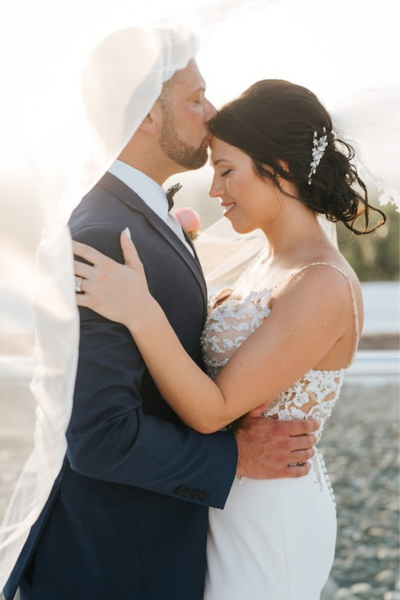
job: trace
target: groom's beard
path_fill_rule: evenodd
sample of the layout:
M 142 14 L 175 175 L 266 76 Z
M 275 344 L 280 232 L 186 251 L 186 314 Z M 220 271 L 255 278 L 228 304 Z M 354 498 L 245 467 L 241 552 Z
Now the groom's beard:
M 188 170 L 193 170 L 201 168 L 206 164 L 208 157 L 207 147 L 202 144 L 198 149 L 188 144 L 179 138 L 177 134 L 173 115 L 167 106 L 163 106 L 163 122 L 160 135 L 160 147 L 169 158 L 173 160 L 178 164 Z

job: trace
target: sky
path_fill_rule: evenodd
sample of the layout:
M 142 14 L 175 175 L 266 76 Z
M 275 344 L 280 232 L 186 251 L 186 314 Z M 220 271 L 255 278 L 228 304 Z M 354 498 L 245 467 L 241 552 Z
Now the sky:
M 334 104 L 350 91 L 374 80 L 394 79 L 395 66 L 399 64 L 397 57 L 397 26 L 395 16 L 395 1 L 389 0 L 379 1 L 379 10 L 375 3 L 352 0 L 280 0 L 239 14 L 238 18 L 232 18 L 217 28 L 210 40 L 204 44 L 198 55 L 198 61 L 206 76 L 212 100 L 218 104 L 232 98 L 258 79 L 269 78 L 287 79 L 310 88 L 329 104 Z

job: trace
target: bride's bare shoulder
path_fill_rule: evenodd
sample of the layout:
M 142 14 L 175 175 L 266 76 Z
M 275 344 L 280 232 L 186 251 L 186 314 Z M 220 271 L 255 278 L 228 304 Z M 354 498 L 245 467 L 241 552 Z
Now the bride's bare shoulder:
M 321 254 L 321 262 L 325 262 L 342 271 L 346 275 L 348 279 L 351 283 L 355 292 L 360 295 L 360 299 L 362 295 L 361 289 L 361 285 L 358 277 L 352 266 L 350 264 L 340 251 L 336 249 L 332 250 Z
M 337 249 L 333 251 L 316 253 L 309 258 L 287 282 L 277 295 L 282 297 L 293 292 L 298 293 L 302 296 L 309 297 L 316 294 L 328 304 L 331 300 L 333 304 L 343 303 L 345 307 L 347 299 L 353 300 L 353 292 L 359 321 L 360 329 L 362 328 L 364 315 L 362 291 L 360 282 L 354 270 L 342 254 Z

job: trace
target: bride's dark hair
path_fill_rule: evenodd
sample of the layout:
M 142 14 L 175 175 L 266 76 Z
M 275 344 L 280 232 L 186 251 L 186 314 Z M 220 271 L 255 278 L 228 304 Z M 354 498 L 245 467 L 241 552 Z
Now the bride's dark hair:
M 298 193 L 297 199 L 302 201 L 313 211 L 324 215 L 333 222 L 341 221 L 349 229 L 357 234 L 369 233 L 387 221 L 386 214 L 369 204 L 367 189 L 363 181 L 359 178 L 356 167 L 351 162 L 354 156 L 354 150 L 350 144 L 339 139 L 332 130 L 332 119 L 315 94 L 303 87 L 283 80 L 263 80 L 254 84 L 238 98 L 224 106 L 210 125 L 211 133 L 223 141 L 240 149 L 252 159 L 255 171 L 261 178 L 271 180 L 284 195 L 289 195 L 280 186 L 278 176 L 294 184 Z M 320 137 L 326 134 L 328 144 L 309 185 L 309 175 L 311 167 L 314 132 Z M 369 211 L 378 212 L 382 218 L 376 225 L 369 228 Z M 360 230 L 354 225 L 360 216 L 364 216 L 364 227 Z M 279 161 L 287 163 L 289 171 L 283 168 Z M 352 184 L 358 184 L 360 191 L 354 188 Z

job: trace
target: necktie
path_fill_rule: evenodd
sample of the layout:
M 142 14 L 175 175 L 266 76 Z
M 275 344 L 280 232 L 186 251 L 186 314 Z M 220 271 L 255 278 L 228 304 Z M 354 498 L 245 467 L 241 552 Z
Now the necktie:
M 169 188 L 166 193 L 168 202 L 168 211 L 169 211 L 173 208 L 174 204 L 174 200 L 173 199 L 175 194 L 181 189 L 182 185 L 178 183 Z

